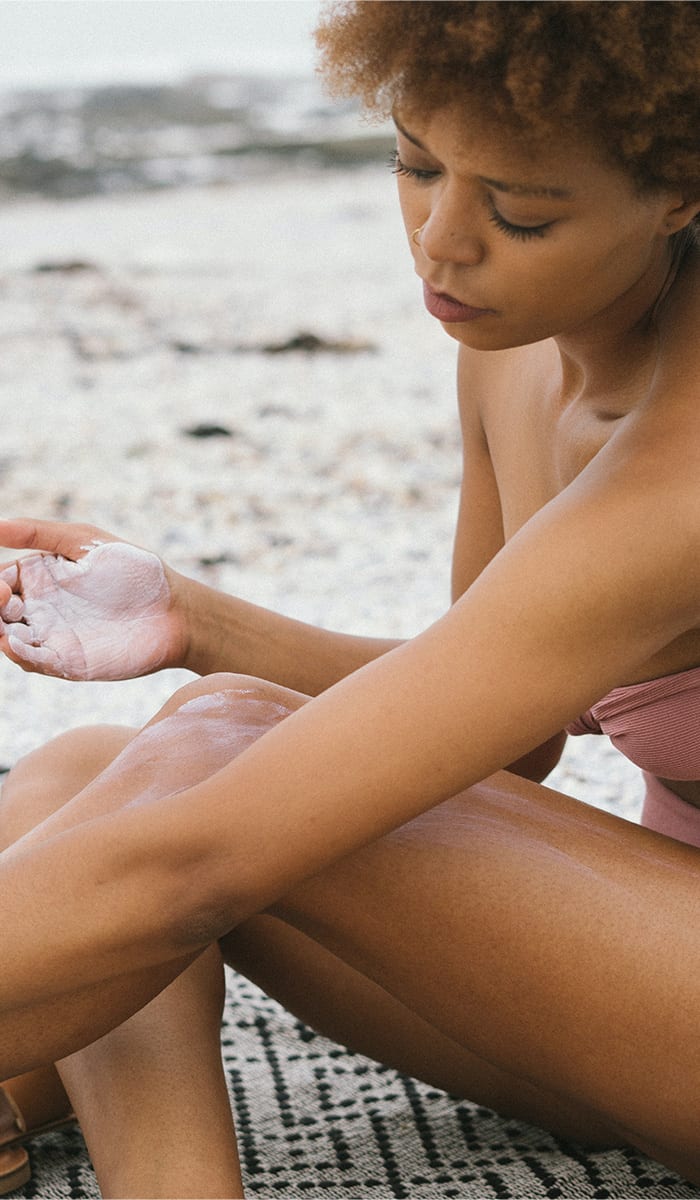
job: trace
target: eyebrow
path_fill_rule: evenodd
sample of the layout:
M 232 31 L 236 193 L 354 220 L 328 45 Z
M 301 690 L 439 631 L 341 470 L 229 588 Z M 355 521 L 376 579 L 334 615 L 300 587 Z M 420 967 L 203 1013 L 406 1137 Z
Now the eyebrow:
M 506 182 L 479 175 L 476 179 L 495 190 L 505 193 L 524 196 L 537 196 L 558 199 L 569 199 L 573 198 L 573 192 L 569 189 L 561 187 L 534 184 L 514 183 Z M 406 130 L 394 115 L 393 119 L 397 128 L 406 139 L 426 153 L 430 153 L 421 141 Z
M 573 192 L 567 188 L 533 184 L 508 183 L 481 176 L 476 176 L 479 180 L 495 190 L 516 195 L 530 195 L 561 199 L 573 199 Z

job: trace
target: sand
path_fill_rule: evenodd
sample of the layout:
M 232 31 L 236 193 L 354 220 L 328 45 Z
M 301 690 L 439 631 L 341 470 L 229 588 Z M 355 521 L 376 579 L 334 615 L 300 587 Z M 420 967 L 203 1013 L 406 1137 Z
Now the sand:
M 350 632 L 410 636 L 437 618 L 449 602 L 449 562 L 461 466 L 454 388 L 455 345 L 422 307 L 388 171 L 377 165 L 349 170 L 293 169 L 235 185 L 56 201 L 14 201 L 5 205 L 0 223 L 0 510 L 5 514 L 89 521 L 157 551 L 176 567 L 213 585 L 305 620 Z M 26 675 L 3 659 L 1 666 L 0 766 L 4 767 L 57 732 L 84 722 L 143 722 L 188 674 L 178 671 L 118 684 L 73 684 Z M 573 795 L 635 819 L 641 796 L 640 774 L 600 738 L 573 739 L 551 782 Z M 301 334 L 301 349 L 273 352 Z M 203 426 L 219 428 L 217 435 L 193 436 Z

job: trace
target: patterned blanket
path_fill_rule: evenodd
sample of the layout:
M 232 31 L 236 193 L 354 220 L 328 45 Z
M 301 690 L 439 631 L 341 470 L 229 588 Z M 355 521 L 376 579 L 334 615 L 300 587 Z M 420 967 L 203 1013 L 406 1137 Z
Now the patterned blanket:
M 350 1200 L 435 1200 L 454 1197 L 469 1200 L 534 1200 L 541 1197 L 634 1200 L 700 1197 L 700 1191 L 640 1154 L 627 1151 L 588 1153 L 580 1146 L 562 1142 L 530 1126 L 500 1119 L 490 1110 L 454 1098 L 351 1053 L 313 1033 L 249 983 L 230 973 L 222 1041 L 248 1196 L 284 1200 L 312 1200 L 317 1197 Z M 17 1195 L 49 1199 L 100 1197 L 80 1133 L 72 1131 L 47 1136 L 32 1147 L 33 1180 Z

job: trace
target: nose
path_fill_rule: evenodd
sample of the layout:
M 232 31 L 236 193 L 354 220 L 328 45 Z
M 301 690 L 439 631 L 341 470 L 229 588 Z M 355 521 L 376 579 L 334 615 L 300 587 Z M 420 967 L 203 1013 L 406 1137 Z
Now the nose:
M 478 223 L 475 207 L 476 201 L 466 199 L 463 190 L 457 193 L 446 187 L 440 194 L 436 195 L 428 217 L 421 228 L 417 240 L 423 255 L 435 262 L 447 262 L 473 266 L 481 263 L 485 252 L 484 244 L 478 232 Z

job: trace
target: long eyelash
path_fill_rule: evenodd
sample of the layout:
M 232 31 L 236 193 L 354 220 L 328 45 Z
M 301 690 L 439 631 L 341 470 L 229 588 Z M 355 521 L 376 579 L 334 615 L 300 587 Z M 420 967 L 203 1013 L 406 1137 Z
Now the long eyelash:
M 547 223 L 537 226 L 521 226 L 507 222 L 491 202 L 489 220 L 503 233 L 511 239 L 524 241 L 545 236 L 551 223 Z M 392 173 L 421 182 L 428 182 L 434 178 L 437 172 L 418 169 L 410 167 L 403 163 L 397 150 L 393 150 L 387 163 Z
M 436 172 L 422 170 L 405 165 L 401 160 L 397 151 L 393 151 L 388 162 L 389 167 L 393 173 L 408 178 L 412 178 L 423 182 L 434 178 Z
M 513 239 L 520 240 L 528 240 L 532 238 L 541 238 L 545 236 L 550 223 L 546 223 L 538 226 L 518 226 L 506 221 L 498 211 L 492 207 L 489 219 L 497 228 L 507 236 Z

